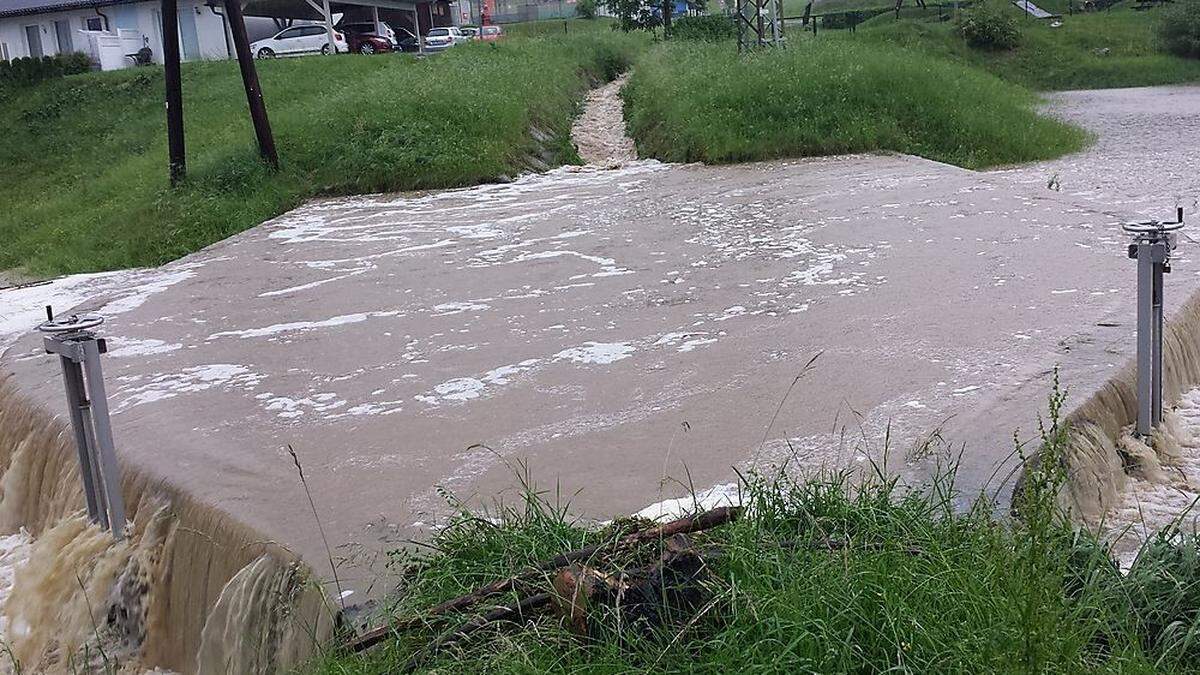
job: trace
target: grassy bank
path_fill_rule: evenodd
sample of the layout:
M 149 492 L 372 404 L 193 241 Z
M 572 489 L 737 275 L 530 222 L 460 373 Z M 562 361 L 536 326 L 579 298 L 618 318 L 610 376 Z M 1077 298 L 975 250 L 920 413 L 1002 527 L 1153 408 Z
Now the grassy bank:
M 1056 519 L 1053 495 L 1064 476 L 1034 472 L 1027 486 L 1023 522 L 999 521 L 985 500 L 965 514 L 954 507 L 955 497 L 948 478 L 923 491 L 905 491 L 886 481 L 852 485 L 844 476 L 804 481 L 752 477 L 743 485 L 747 511 L 741 520 L 693 537 L 693 546 L 709 553 L 703 597 L 688 606 L 659 604 L 665 621 L 634 623 L 613 608 L 594 604 L 588 611 L 591 639 L 575 636 L 553 612 L 489 626 L 465 640 L 430 653 L 425 649 L 435 637 L 472 614 L 403 630 L 367 656 L 328 653 L 312 670 L 332 674 L 391 672 L 420 653 L 420 671 L 512 673 L 555 672 L 630 673 L 915 672 L 919 673 L 1052 672 L 1188 672 L 1200 654 L 1196 623 L 1200 610 L 1200 549 L 1193 538 L 1170 544 L 1165 536 L 1148 544 L 1127 576 L 1120 574 L 1102 546 Z M 630 522 L 593 530 L 568 521 L 561 510 L 530 497 L 523 507 L 505 511 L 500 524 L 464 515 L 431 541 L 426 553 L 398 553 L 394 563 L 403 584 L 385 613 L 418 618 L 426 608 L 566 550 L 610 540 Z M 603 570 L 623 570 L 658 559 L 659 544 L 638 555 L 594 556 L 587 564 Z M 518 596 L 548 588 L 544 577 L 520 586 Z M 486 608 L 515 602 L 511 593 L 487 601 Z M 1046 436 L 1061 445 L 1061 430 L 1052 427 Z
M 16 268 L 38 276 L 156 264 L 179 257 L 274 216 L 313 196 L 460 186 L 511 176 L 527 168 L 577 161 L 569 139 L 570 122 L 585 90 L 597 79 L 608 79 L 626 67 L 642 39 L 599 30 L 566 38 L 513 39 L 497 45 L 473 44 L 422 61 L 408 56 L 306 58 L 259 62 L 259 70 L 283 168 L 273 175 L 259 163 L 235 62 L 185 64 L 183 82 L 189 178 L 179 190 L 167 189 L 162 71 L 160 67 L 73 76 L 41 84 L 0 102 L 5 137 L 0 152 L 0 268 Z
M 850 38 L 895 44 L 982 68 L 1007 80 L 1038 90 L 1059 90 L 1159 85 L 1200 81 L 1200 60 L 1180 58 L 1161 52 L 1154 29 L 1159 10 L 1141 11 L 1119 8 L 1112 11 L 1065 16 L 1061 28 L 1052 28 L 1048 22 L 1021 18 L 1019 23 L 1022 35 L 1020 46 L 1010 52 L 990 52 L 970 49 L 958 34 L 954 22 L 937 22 L 935 13 L 929 18 L 895 20 L 889 15 L 882 15 L 867 22 Z M 1006 10 L 1020 17 L 1020 10 L 1010 7 Z
M 641 59 L 625 92 L 627 124 L 642 154 L 672 161 L 734 162 L 744 160 L 882 150 L 910 153 L 971 168 L 976 168 L 1055 157 L 1081 148 L 1087 139 L 1082 131 L 1035 113 L 1036 98 L 1029 92 L 969 66 L 886 45 L 839 39 L 808 41 L 785 51 L 768 51 L 741 59 L 730 49 L 704 45 L 672 44 L 656 47 Z

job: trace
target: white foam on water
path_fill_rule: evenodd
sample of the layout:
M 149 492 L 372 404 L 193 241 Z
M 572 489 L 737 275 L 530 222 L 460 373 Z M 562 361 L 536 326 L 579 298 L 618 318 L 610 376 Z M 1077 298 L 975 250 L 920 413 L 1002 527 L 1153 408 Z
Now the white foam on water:
M 4 605 L 11 592 L 17 570 L 28 561 L 33 540 L 29 533 L 23 529 L 17 533 L 0 537 L 0 609 Z M 0 657 L 0 673 L 6 674 L 19 672 L 10 658 L 6 658 L 9 644 L 8 634 L 9 628 L 8 615 L 0 614 L 0 649 L 3 653 Z
M 432 392 L 415 396 L 416 400 L 431 405 L 436 405 L 443 401 L 462 402 L 482 397 L 489 389 L 509 384 L 519 374 L 530 371 L 541 363 L 541 359 L 527 359 L 518 363 L 505 365 L 492 369 L 477 377 L 459 377 L 448 380 L 434 387 Z
M 108 337 L 109 348 L 107 353 L 110 358 L 122 358 L 140 356 L 147 356 L 168 353 L 181 349 L 183 344 L 177 343 L 168 343 L 162 340 L 154 339 L 142 339 L 119 337 Z
M 208 364 L 184 368 L 178 372 L 164 373 L 151 376 L 145 384 L 124 386 L 116 390 L 112 397 L 117 402 L 112 411 L 114 415 L 138 406 L 169 399 L 185 394 L 196 393 L 216 388 L 252 390 L 267 376 L 253 372 L 248 366 L 233 364 Z M 126 381 L 133 383 L 139 382 L 146 378 L 138 376 Z
M 1173 413 L 1168 413 L 1164 429 L 1178 445 L 1178 456 L 1146 449 L 1147 453 L 1163 465 L 1130 474 L 1128 487 L 1119 495 L 1119 501 L 1106 512 L 1101 534 L 1113 543 L 1113 551 L 1122 569 L 1130 568 L 1141 545 L 1162 529 L 1178 522 L 1182 531 L 1189 534 L 1200 532 L 1200 417 L 1200 387 L 1184 393 Z M 1139 443 L 1129 436 L 1121 440 L 1124 444 Z
M 692 495 L 664 500 L 648 506 L 636 512 L 632 516 L 657 521 L 670 521 L 687 515 L 725 506 L 741 506 L 741 495 L 738 483 L 724 483 L 699 491 Z
M 222 331 L 210 334 L 206 339 L 213 340 L 229 337 L 249 338 L 268 337 L 286 333 L 328 328 L 363 322 L 372 318 L 397 316 L 402 314 L 398 311 L 374 311 L 340 315 L 317 321 L 301 321 L 276 324 L 263 327 L 236 330 Z
M 582 345 L 563 350 L 554 355 L 554 360 L 566 360 L 576 363 L 588 365 L 606 365 L 630 357 L 637 349 L 628 343 L 612 343 L 586 342 Z
M 0 290 L 0 352 L 24 334 L 32 331 L 46 319 L 45 306 L 52 305 L 58 314 L 78 305 L 97 293 L 110 289 L 137 273 L 122 271 L 93 274 L 82 274 L 58 278 L 48 282 Z

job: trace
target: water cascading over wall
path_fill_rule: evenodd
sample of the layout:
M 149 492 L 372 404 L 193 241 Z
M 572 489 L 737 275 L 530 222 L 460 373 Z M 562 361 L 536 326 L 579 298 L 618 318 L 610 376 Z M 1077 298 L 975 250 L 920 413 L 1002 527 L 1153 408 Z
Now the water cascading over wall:
M 1096 525 L 1128 487 L 1129 477 L 1134 475 L 1157 482 L 1165 479 L 1163 465 L 1171 465 L 1180 455 L 1178 418 L 1168 411 L 1164 416 L 1164 423 L 1155 431 L 1149 445 L 1133 437 L 1129 432 L 1137 417 L 1137 369 L 1135 360 L 1130 360 L 1082 404 L 1072 411 L 1066 420 L 1071 426 L 1069 443 L 1064 455 L 1068 480 L 1062 503 L 1076 518 L 1089 525 Z M 1165 411 L 1176 404 L 1184 392 L 1200 385 L 1200 291 L 1192 295 L 1167 323 L 1163 337 L 1163 403 Z
M 28 562 L 19 569 L 3 612 L 8 618 L 6 639 L 23 672 L 76 672 L 128 664 L 166 668 L 183 673 L 270 673 L 301 663 L 332 635 L 333 613 L 327 597 L 306 566 L 292 554 L 223 513 L 126 464 L 122 466 L 122 487 L 131 526 L 126 541 L 115 543 L 110 534 L 87 522 L 77 460 L 69 427 L 21 396 L 9 379 L 0 374 L 0 531 L 11 534 L 25 527 L 35 539 Z

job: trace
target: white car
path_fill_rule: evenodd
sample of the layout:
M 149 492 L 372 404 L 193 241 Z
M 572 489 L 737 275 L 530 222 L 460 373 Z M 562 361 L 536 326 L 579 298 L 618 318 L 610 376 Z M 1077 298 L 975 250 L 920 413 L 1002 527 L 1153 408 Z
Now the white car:
M 456 26 L 431 28 L 427 33 L 425 40 L 425 50 L 431 52 L 440 51 L 456 45 L 468 42 L 469 38 Z
M 250 43 L 251 52 L 259 59 L 317 53 L 328 54 L 331 50 L 326 27 L 322 25 L 307 24 L 291 27 L 283 30 L 272 37 Z M 335 53 L 348 52 L 349 48 L 344 35 L 338 31 L 334 31 L 333 49 Z

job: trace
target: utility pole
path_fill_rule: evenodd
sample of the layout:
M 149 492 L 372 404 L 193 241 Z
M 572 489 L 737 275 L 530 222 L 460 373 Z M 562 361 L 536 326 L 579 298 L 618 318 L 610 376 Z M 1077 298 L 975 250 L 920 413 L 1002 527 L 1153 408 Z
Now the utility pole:
M 229 21 L 248 104 L 261 156 L 272 168 L 278 169 L 279 161 L 256 69 L 250 49 L 240 0 L 224 0 L 224 4 Z
M 177 6 L 176 0 L 161 0 L 161 12 L 165 89 L 165 103 L 167 122 L 170 185 L 175 188 L 186 175 L 186 166 L 184 136 L 179 44 Z

